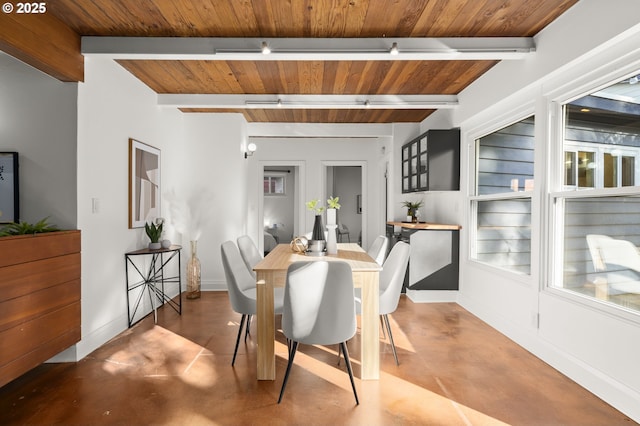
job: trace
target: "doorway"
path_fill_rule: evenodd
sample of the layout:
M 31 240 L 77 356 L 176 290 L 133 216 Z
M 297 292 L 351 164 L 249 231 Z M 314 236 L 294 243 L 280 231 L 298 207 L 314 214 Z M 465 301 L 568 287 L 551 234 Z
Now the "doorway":
M 345 242 L 357 243 L 362 246 L 363 240 L 363 190 L 362 179 L 363 168 L 359 165 L 325 165 L 325 190 L 326 198 L 332 197 L 339 197 L 339 202 L 341 206 L 337 213 L 338 231 L 338 242 Z
M 299 197 L 298 193 L 299 181 L 299 168 L 295 165 L 265 165 L 263 169 L 263 201 L 262 205 L 264 230 L 263 237 L 263 249 L 265 254 L 269 252 L 279 243 L 287 243 L 292 240 L 298 225 L 299 207 Z

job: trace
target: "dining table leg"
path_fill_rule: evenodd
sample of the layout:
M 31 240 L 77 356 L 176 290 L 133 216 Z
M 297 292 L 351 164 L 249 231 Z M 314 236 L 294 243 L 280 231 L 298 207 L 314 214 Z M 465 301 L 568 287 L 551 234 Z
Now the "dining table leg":
M 379 370 L 379 344 L 379 273 L 377 272 L 361 272 L 355 280 L 361 287 L 362 302 L 361 321 L 361 380 L 378 380 L 380 375 Z
M 273 282 L 268 272 L 258 271 L 256 284 L 257 292 L 257 338 L 258 342 L 257 355 L 257 380 L 275 380 L 275 331 L 274 298 Z

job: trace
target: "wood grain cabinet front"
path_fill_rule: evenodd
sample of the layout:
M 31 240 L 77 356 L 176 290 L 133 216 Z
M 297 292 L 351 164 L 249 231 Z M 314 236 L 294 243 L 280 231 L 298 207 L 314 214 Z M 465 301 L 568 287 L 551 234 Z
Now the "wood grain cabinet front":
M 81 276 L 80 231 L 61 231 L 49 233 L 0 238 L 0 387 L 81 340 Z

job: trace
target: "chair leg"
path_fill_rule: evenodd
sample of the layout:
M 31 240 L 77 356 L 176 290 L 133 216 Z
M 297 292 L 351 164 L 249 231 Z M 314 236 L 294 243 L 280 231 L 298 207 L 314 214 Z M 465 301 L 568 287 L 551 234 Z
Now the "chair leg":
M 338 345 L 338 353 L 337 357 L 338 355 L 337 365 L 340 365 L 340 360 L 342 351 L 341 346 L 342 345 Z
M 289 353 L 289 358 L 287 367 L 282 386 L 278 401 L 278 405 L 281 402 L 285 389 L 289 376 L 290 372 L 298 346 L 298 342 L 292 341 L 291 349 Z
M 345 361 L 349 375 L 356 402 L 357 405 L 359 405 L 359 401 L 356 389 L 351 365 L 346 344 L 346 342 L 341 342 L 340 346 L 345 357 Z
M 393 338 L 390 326 L 390 324 L 387 313 L 381 316 L 385 319 L 384 320 L 391 345 L 394 356 L 396 363 L 396 365 L 399 365 L 396 349 Z
M 383 336 L 382 334 L 383 339 L 386 338 L 386 331 L 385 324 L 383 319 L 383 315 L 380 315 L 381 329 L 382 327 Z
M 241 320 L 241 322 L 239 328 L 233 356 L 232 363 L 231 365 L 234 366 L 235 361 L 239 344 L 240 338 L 242 334 L 243 328 L 247 315 L 243 314 Z
M 249 336 L 250 334 L 250 327 L 251 323 L 252 315 L 247 315 L 246 329 L 245 338 L 245 343 L 247 339 L 248 334 Z

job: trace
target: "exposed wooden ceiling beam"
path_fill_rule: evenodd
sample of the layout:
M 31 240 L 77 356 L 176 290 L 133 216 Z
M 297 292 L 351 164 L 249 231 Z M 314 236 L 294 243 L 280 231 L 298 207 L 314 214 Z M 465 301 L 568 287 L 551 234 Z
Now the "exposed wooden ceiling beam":
M 522 59 L 536 50 L 532 37 L 463 37 L 441 38 L 222 38 L 200 37 L 82 37 L 82 53 L 106 56 L 115 59 L 160 60 L 249 60 L 253 61 L 266 60 L 350 60 L 498 60 Z M 269 47 L 270 53 L 263 53 L 263 46 Z M 392 52 L 393 46 L 397 47 L 397 52 Z
M 62 81 L 71 82 L 84 81 L 84 58 L 80 52 L 81 42 L 80 36 L 70 28 L 58 20 L 51 14 L 15 14 L 4 13 L 0 22 L 0 49 L 20 60 Z
M 158 94 L 158 105 L 162 106 L 182 108 L 215 108 L 248 109 L 298 109 L 302 108 L 309 109 L 400 109 L 404 110 L 417 109 L 440 109 L 453 108 L 458 105 L 457 95 L 298 95 L 292 94 L 270 95 L 258 95 L 254 94 L 242 95 L 190 94 Z

